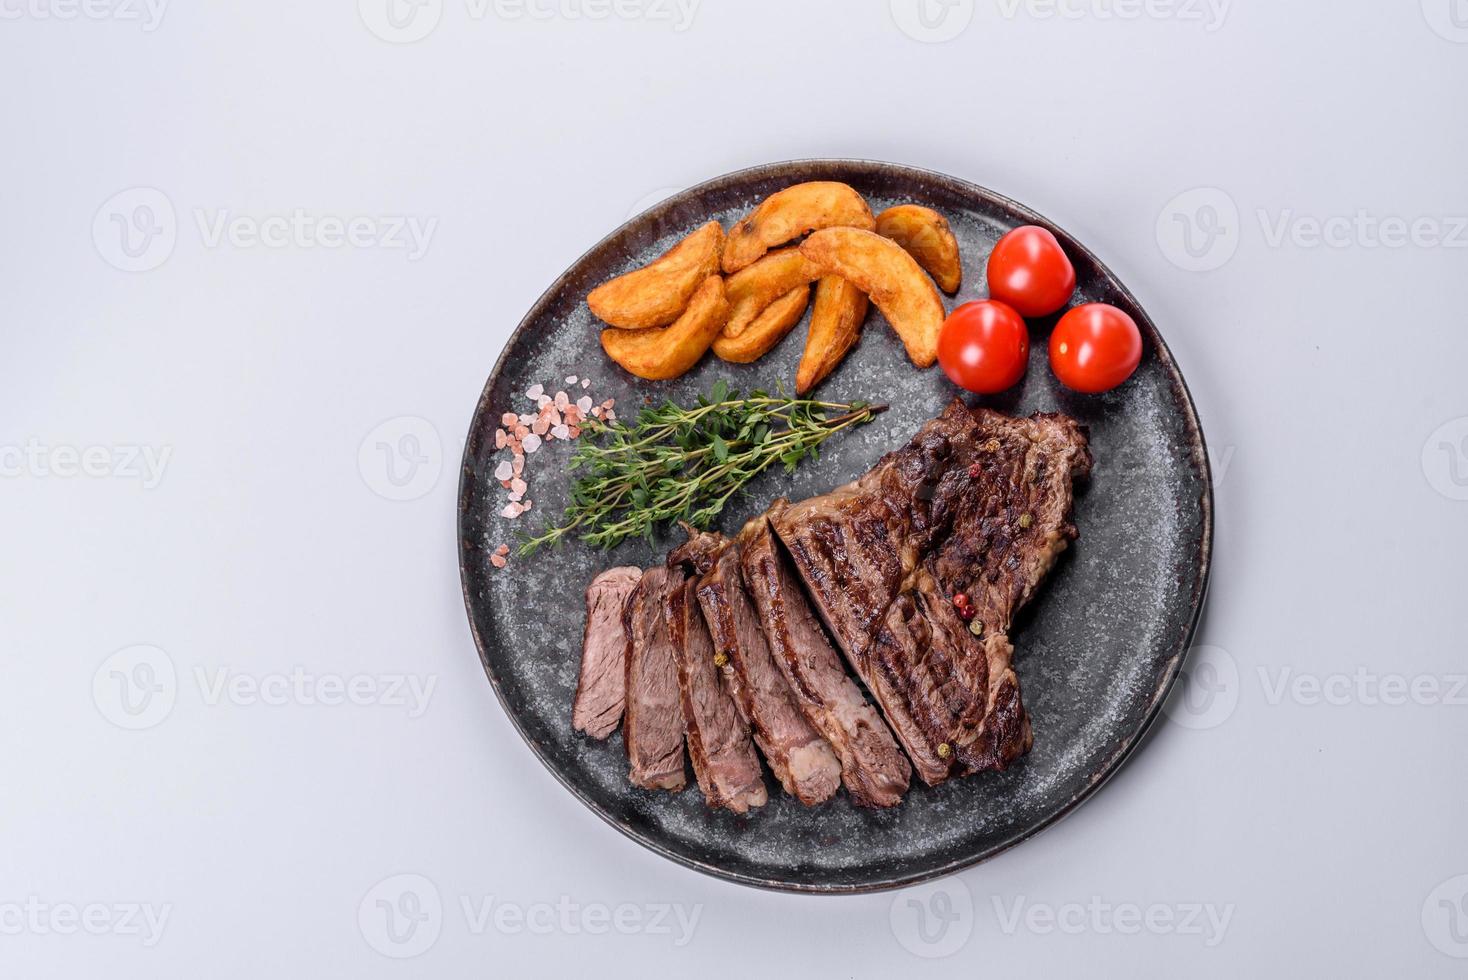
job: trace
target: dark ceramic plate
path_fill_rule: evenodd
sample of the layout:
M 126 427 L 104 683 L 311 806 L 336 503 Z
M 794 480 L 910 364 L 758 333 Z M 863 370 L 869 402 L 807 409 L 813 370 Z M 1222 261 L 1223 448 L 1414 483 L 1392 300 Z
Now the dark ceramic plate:
M 965 868 L 1025 840 L 1075 808 L 1121 766 L 1163 704 L 1188 649 L 1206 592 L 1212 527 L 1211 485 L 1203 437 L 1187 388 L 1158 331 L 1128 291 L 1087 248 L 1049 221 L 1008 199 L 966 181 L 902 166 L 864 161 L 801 161 L 756 167 L 698 185 L 638 215 L 591 249 L 548 289 L 516 329 L 484 389 L 467 437 L 459 496 L 459 546 L 464 595 L 479 654 L 500 701 L 531 748 L 568 789 L 611 825 L 648 848 L 692 868 L 745 884 L 804 892 L 859 892 L 910 884 Z M 901 806 L 882 812 L 857 809 L 842 795 L 822 806 L 806 809 L 771 786 L 771 804 L 744 817 L 708 810 L 695 786 L 675 795 L 630 787 L 620 734 L 601 744 L 572 732 L 569 718 L 579 663 L 585 583 L 604 566 L 660 562 L 670 542 L 624 544 L 608 554 L 573 545 L 495 570 L 487 559 L 495 546 L 545 526 L 566 504 L 568 444 L 552 443 L 528 459 L 533 510 L 515 522 L 499 517 L 506 495 L 491 473 L 506 454 L 494 452 L 494 433 L 503 411 L 532 409 L 523 392 L 537 381 L 556 391 L 569 374 L 592 378 L 596 400 L 613 397 L 629 418 L 644 399 L 690 401 L 720 378 L 743 390 L 791 383 L 803 343 L 804 325 L 755 365 L 729 365 L 709 355 L 690 374 L 669 383 L 637 382 L 605 358 L 583 299 L 592 286 L 648 261 L 711 216 L 729 226 L 764 196 L 789 184 L 810 179 L 845 180 L 865 195 L 875 211 L 903 201 L 929 205 L 947 216 L 961 244 L 965 282 L 954 304 L 986 295 L 984 268 L 994 241 L 1017 224 L 1041 224 L 1056 233 L 1077 266 L 1077 302 L 1106 301 L 1129 311 L 1143 331 L 1146 353 L 1135 377 L 1104 396 L 1076 396 L 1057 385 L 1046 365 L 1046 343 L 1054 319 L 1033 323 L 1030 372 L 1018 390 L 985 403 L 1010 413 L 1062 410 L 1089 426 L 1096 472 L 1079 491 L 1074 516 L 1081 535 L 1015 629 L 1016 667 L 1034 730 L 1034 750 L 1007 771 L 913 788 Z M 765 473 L 723 515 L 720 530 L 733 531 L 780 494 L 798 499 L 826 491 L 859 475 L 939 411 L 955 391 L 939 370 L 917 371 L 874 308 L 860 344 L 819 390 L 824 398 L 885 400 L 893 408 L 872 424 L 836 438 L 794 475 Z

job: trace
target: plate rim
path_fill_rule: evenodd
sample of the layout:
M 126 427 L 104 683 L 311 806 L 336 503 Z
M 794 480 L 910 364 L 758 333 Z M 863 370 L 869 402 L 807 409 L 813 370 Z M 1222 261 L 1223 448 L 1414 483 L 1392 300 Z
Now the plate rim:
M 1210 577 L 1214 528 L 1214 491 L 1210 457 L 1194 400 L 1175 358 L 1149 314 L 1121 279 L 1074 235 L 1031 208 L 973 181 L 917 166 L 867 158 L 820 157 L 775 161 L 741 168 L 692 185 L 631 216 L 585 250 L 541 293 L 507 338 L 476 403 L 465 439 L 456 504 L 456 539 L 462 596 L 476 650 L 499 704 L 520 737 L 557 782 L 606 823 L 644 848 L 680 865 L 721 880 L 777 892 L 821 895 L 878 893 L 926 883 L 971 868 L 1013 848 L 1047 830 L 1088 801 L 1129 762 L 1155 724 L 1190 652 L 1206 601 Z M 585 260 L 637 221 L 661 222 L 673 210 L 696 195 L 730 184 L 781 176 L 789 171 L 858 169 L 880 176 L 894 176 L 942 185 L 949 191 L 988 200 L 1056 234 L 1067 247 L 1086 257 L 1140 316 L 1138 326 L 1149 340 L 1183 411 L 1183 421 L 1199 476 L 1202 529 L 1197 548 L 1198 581 L 1190 596 L 1186 628 L 1168 657 L 1166 669 L 1141 722 L 1101 764 L 1084 787 L 1045 818 L 979 850 L 936 867 L 857 883 L 812 883 L 766 878 L 720 867 L 679 852 L 617 819 L 567 778 L 526 731 L 491 668 L 487 646 L 475 620 L 470 579 L 471 549 L 466 546 L 466 517 L 475 471 L 470 454 L 494 389 L 511 351 L 523 334 L 543 314 Z M 821 179 L 829 175 L 815 174 L 802 179 Z

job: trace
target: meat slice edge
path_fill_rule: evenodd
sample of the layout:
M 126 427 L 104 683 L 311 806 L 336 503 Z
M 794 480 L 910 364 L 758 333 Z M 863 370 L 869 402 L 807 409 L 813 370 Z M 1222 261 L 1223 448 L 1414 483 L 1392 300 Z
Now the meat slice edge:
M 686 784 L 684 757 L 684 724 L 675 650 L 671 641 L 664 612 L 664 604 L 670 592 L 683 584 L 683 573 L 660 566 L 649 568 L 629 595 L 623 613 L 630 644 L 627 655 L 626 696 L 623 736 L 630 765 L 629 778 L 634 785 L 649 789 L 682 790 Z
M 768 802 L 762 771 L 748 728 L 715 667 L 713 644 L 698 605 L 693 578 L 670 592 L 664 606 L 671 640 L 677 656 L 679 684 L 688 750 L 695 776 L 709 806 L 743 813 Z
M 594 578 L 586 590 L 586 623 L 583 634 L 582 657 L 572 713 L 573 728 L 597 739 L 607 738 L 620 724 L 625 706 L 627 649 L 630 643 L 623 617 L 627 597 L 640 581 L 642 569 L 632 566 L 618 566 L 603 571 Z
M 744 717 L 749 721 L 755 741 L 784 790 L 807 806 L 819 804 L 834 796 L 841 784 L 841 765 L 834 751 L 808 720 L 773 656 L 740 573 L 740 549 L 736 542 L 725 542 L 716 550 L 697 586 L 697 598 L 711 635 L 716 657 L 723 657 L 722 675 L 731 679 L 730 689 Z
M 821 629 L 795 577 L 777 548 L 767 520 L 761 516 L 747 525 L 740 533 L 741 571 L 754 602 L 772 654 L 810 724 L 823 734 L 841 762 L 842 780 L 855 803 L 866 806 L 885 807 L 898 805 L 910 782 L 911 768 L 884 722 L 850 677 Z M 785 504 L 778 500 L 772 514 Z

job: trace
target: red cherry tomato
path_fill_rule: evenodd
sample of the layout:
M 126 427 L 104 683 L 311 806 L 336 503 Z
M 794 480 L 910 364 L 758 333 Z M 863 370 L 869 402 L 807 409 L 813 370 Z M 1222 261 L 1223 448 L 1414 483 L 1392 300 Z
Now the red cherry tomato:
M 1082 393 L 1099 393 L 1111 390 L 1126 381 L 1136 370 L 1142 356 L 1142 341 L 1139 329 L 1133 319 L 1123 311 L 1107 304 L 1091 303 L 1069 310 L 1058 322 L 1050 338 L 1049 357 L 1052 371 L 1065 386 Z
M 1069 301 L 1075 289 L 1076 279 L 1074 268 L 1055 236 L 1046 229 L 1033 225 L 1016 228 L 1004 235 L 995 246 L 988 260 L 987 279 L 991 298 L 1006 303 L 1026 318 L 1042 317 L 1057 311 Z
M 957 385 L 971 392 L 986 394 L 1003 391 L 1015 385 L 1025 375 L 1029 350 L 1029 339 L 1026 325 L 1017 312 L 1004 304 L 990 300 L 978 300 L 959 305 L 946 319 L 938 339 L 938 360 L 946 375 Z

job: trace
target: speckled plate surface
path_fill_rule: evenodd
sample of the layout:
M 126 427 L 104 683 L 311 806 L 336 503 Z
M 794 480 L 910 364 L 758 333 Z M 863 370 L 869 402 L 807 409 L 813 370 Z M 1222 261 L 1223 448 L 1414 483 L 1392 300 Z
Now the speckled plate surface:
M 1044 218 L 984 188 L 947 176 L 897 165 L 860 161 L 798 161 L 758 167 L 704 182 L 640 214 L 592 248 L 547 290 L 517 328 L 486 385 L 468 433 L 459 494 L 459 546 L 464 597 L 479 654 L 500 701 L 532 750 L 575 796 L 627 836 L 674 861 L 743 884 L 805 892 L 854 892 L 901 886 L 965 868 L 1028 838 L 1075 808 L 1120 767 L 1159 711 L 1185 656 L 1204 600 L 1212 532 L 1211 484 L 1202 432 L 1182 377 L 1156 328 L 1124 286 L 1079 242 Z M 902 805 L 889 811 L 858 810 L 842 793 L 823 806 L 807 809 L 771 786 L 771 804 L 744 817 L 709 811 L 695 785 L 679 794 L 642 791 L 630 786 L 620 733 L 599 744 L 572 731 L 569 717 L 578 672 L 585 583 L 604 566 L 660 562 L 673 538 L 654 547 L 629 541 L 608 554 L 576 545 L 493 569 L 488 559 L 495 546 L 546 526 L 566 504 L 568 443 L 552 443 L 528 459 L 533 510 L 515 522 L 500 517 L 506 494 L 491 474 L 507 453 L 494 450 L 494 433 L 503 412 L 532 410 L 523 392 L 537 381 L 556 391 L 569 374 L 592 378 L 596 400 L 612 397 L 629 418 L 644 399 L 691 401 L 721 377 L 740 390 L 793 383 L 805 325 L 755 365 L 728 365 L 709 355 L 690 374 L 669 383 L 640 383 L 605 358 L 583 298 L 594 285 L 645 263 L 711 216 L 729 226 L 769 192 L 811 178 L 848 181 L 867 197 L 874 212 L 903 201 L 929 205 L 947 216 L 960 242 L 965 282 L 948 306 L 986 295 L 984 268 L 994 241 L 1017 224 L 1041 224 L 1056 233 L 1077 267 L 1076 302 L 1105 301 L 1129 311 L 1144 332 L 1145 352 L 1139 372 L 1122 388 L 1103 396 L 1077 396 L 1058 386 L 1046 366 L 1046 344 L 1054 319 L 1033 322 L 1029 375 L 1015 391 L 984 403 L 1010 413 L 1062 410 L 1089 426 L 1096 471 L 1078 491 L 1074 518 L 1081 535 L 1015 628 L 1015 664 L 1034 731 L 1034 750 L 1004 773 L 979 775 L 930 788 L 916 782 Z M 828 442 L 820 459 L 791 475 L 767 472 L 726 512 L 719 529 L 731 532 L 781 494 L 797 499 L 827 491 L 865 471 L 885 452 L 902 444 L 955 393 L 940 370 L 917 371 L 875 308 L 859 345 L 818 391 L 824 398 L 884 400 L 893 407 L 872 424 Z

